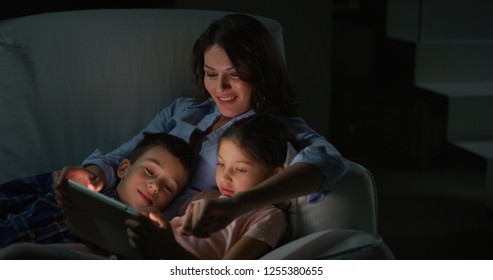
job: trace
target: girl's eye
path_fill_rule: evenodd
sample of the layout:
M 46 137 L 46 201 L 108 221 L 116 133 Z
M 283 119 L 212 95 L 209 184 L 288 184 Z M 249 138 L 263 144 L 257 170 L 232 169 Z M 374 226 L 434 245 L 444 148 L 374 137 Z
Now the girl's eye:
M 218 167 L 224 167 L 224 163 L 221 163 L 219 162 L 215 165 Z
M 240 173 L 245 173 L 248 171 L 246 169 L 240 168 L 236 168 L 235 170 Z

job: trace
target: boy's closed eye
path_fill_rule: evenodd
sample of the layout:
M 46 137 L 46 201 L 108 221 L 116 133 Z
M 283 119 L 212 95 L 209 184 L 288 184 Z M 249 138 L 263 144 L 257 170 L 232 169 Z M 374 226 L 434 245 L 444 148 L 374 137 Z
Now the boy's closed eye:
M 144 167 L 144 172 L 149 176 L 154 177 L 155 175 L 155 174 L 154 170 L 148 167 Z
M 172 194 L 173 193 L 174 193 L 177 188 L 178 187 L 174 187 L 165 183 L 162 187 L 164 191 L 165 191 Z

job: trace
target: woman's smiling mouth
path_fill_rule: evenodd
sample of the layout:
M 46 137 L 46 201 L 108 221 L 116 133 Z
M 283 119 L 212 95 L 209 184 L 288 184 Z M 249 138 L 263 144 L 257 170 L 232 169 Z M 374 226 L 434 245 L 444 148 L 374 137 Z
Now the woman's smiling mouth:
M 218 97 L 218 99 L 222 102 L 229 102 L 235 99 L 236 97 L 234 96 L 232 97 Z

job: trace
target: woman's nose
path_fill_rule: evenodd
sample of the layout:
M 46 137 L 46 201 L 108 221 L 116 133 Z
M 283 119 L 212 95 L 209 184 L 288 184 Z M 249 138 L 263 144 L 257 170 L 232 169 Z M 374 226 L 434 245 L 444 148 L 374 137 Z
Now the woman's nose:
M 222 91 L 222 90 L 230 88 L 230 84 L 229 77 L 226 75 L 220 75 L 217 84 L 217 91 Z

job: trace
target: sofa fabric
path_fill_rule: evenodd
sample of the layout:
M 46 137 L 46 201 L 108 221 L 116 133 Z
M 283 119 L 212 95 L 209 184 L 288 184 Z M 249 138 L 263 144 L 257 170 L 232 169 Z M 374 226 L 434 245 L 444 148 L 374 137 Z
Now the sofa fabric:
M 0 138 L 0 183 L 30 175 L 53 171 L 64 166 L 77 165 L 96 148 L 108 152 L 125 142 L 142 129 L 161 108 L 180 96 L 195 96 L 192 77 L 191 52 L 194 41 L 212 20 L 222 17 L 226 12 L 167 9 L 121 9 L 109 10 L 101 9 L 48 13 L 16 18 L 0 21 L 0 131 L 4 134 Z M 282 30 L 278 22 L 262 17 L 256 17 L 266 24 L 282 47 Z

